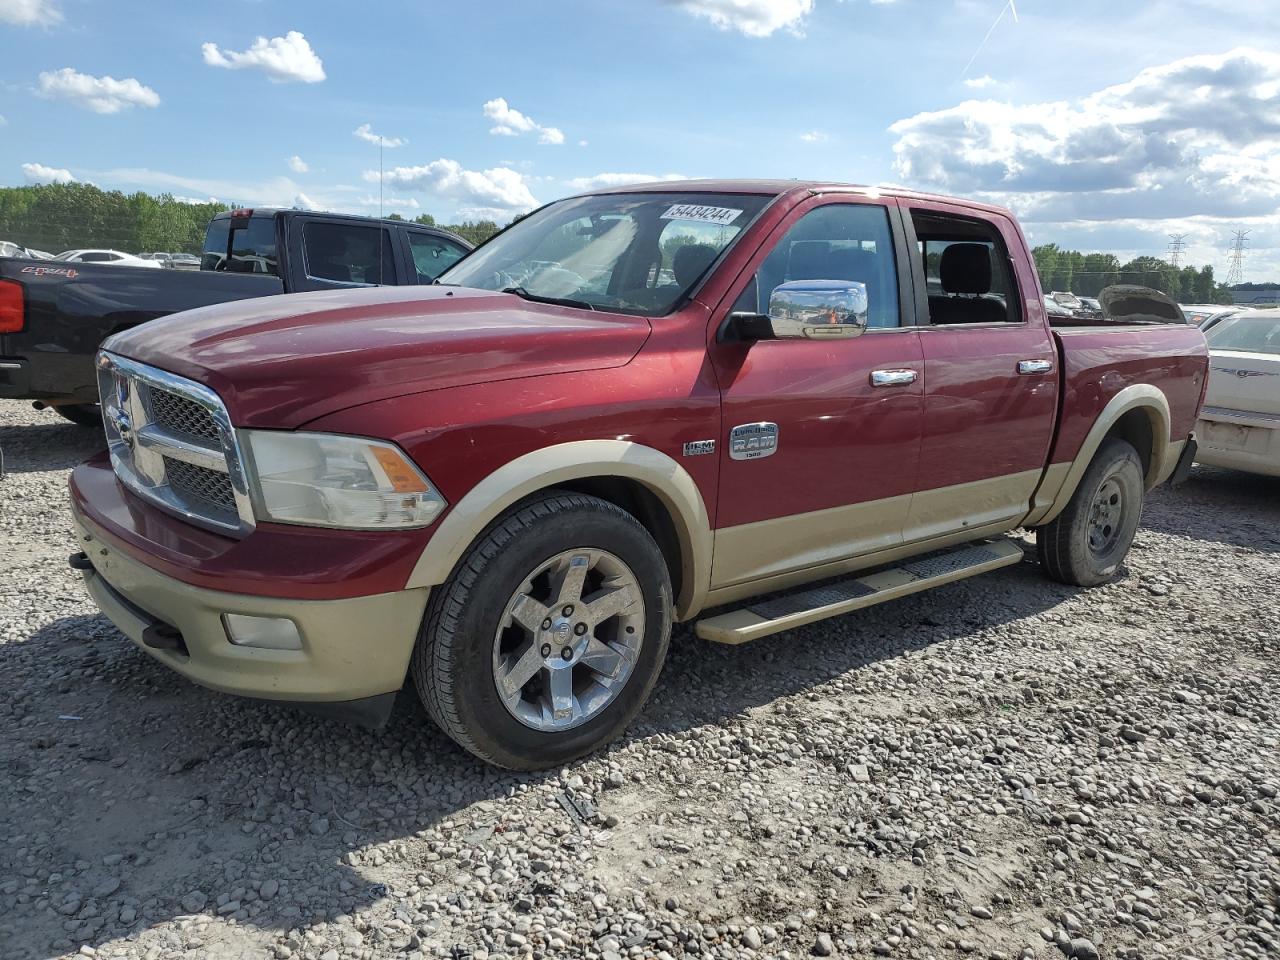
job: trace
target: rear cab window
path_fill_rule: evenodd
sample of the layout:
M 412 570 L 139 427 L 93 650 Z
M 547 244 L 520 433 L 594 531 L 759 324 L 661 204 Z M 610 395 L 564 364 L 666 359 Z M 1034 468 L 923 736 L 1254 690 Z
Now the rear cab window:
M 1023 321 L 1018 290 L 1005 243 L 997 228 L 985 220 L 925 210 L 911 210 L 911 217 L 926 283 L 929 320 L 931 325 L 1018 323 Z
M 388 230 L 384 228 L 344 222 L 309 221 L 303 225 L 303 250 L 306 274 L 309 279 L 345 285 L 370 285 L 395 284 L 397 280 L 394 254 Z

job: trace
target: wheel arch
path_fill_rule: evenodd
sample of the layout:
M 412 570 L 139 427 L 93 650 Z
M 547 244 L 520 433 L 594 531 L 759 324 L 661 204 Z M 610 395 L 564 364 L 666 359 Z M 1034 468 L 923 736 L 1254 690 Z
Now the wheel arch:
M 571 490 L 605 499 L 634 515 L 655 538 L 671 572 L 677 620 L 687 619 L 699 610 L 710 584 L 712 537 L 707 509 L 697 485 L 680 464 L 662 452 L 637 442 L 616 440 L 586 440 L 555 445 L 533 451 L 503 465 L 479 482 L 450 509 L 423 550 L 408 580 L 406 588 L 437 586 L 445 581 L 472 542 L 492 522 L 516 504 L 551 489 Z
M 1056 518 L 1071 500 L 1085 472 L 1105 440 L 1113 436 L 1125 440 L 1135 447 L 1143 464 L 1145 487 L 1149 490 L 1165 480 L 1175 467 L 1182 446 L 1171 442 L 1171 417 L 1167 397 L 1158 387 L 1148 384 L 1133 384 L 1121 390 L 1108 402 L 1091 427 L 1069 467 L 1050 505 L 1028 519 L 1027 526 L 1046 524 Z

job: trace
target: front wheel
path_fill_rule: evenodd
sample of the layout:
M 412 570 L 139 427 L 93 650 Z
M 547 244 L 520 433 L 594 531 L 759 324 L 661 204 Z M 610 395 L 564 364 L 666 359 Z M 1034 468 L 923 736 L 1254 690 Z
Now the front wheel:
M 1049 576 L 1061 582 L 1082 586 L 1096 586 L 1113 578 L 1130 548 L 1140 521 L 1144 497 L 1144 476 L 1141 462 L 1135 449 L 1127 441 L 1111 438 L 1104 441 L 1087 469 L 1067 506 L 1057 518 L 1036 530 L 1039 560 Z
M 605 500 L 569 492 L 557 492 L 518 507 L 493 523 L 469 549 L 450 578 L 433 595 L 411 665 L 415 685 L 429 714 L 452 739 L 484 760 L 510 769 L 533 770 L 556 766 L 593 751 L 618 736 L 644 704 L 661 670 L 671 631 L 671 587 L 666 564 L 653 538 L 634 517 Z

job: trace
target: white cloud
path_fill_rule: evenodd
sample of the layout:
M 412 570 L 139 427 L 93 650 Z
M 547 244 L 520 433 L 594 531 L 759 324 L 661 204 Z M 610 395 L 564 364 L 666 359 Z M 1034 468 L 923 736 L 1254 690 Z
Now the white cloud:
M 196 205 L 215 204 L 221 202 L 215 197 L 211 196 L 202 198 L 200 197 L 190 197 L 186 196 L 172 195 L 173 200 L 182 203 L 190 205 Z
M 356 128 L 353 132 L 353 136 L 370 143 L 388 148 L 397 148 L 408 143 L 408 139 L 386 137 L 371 131 L 371 124 L 365 123 Z
M 795 34 L 800 33 L 804 18 L 814 9 L 814 0 L 666 0 L 694 15 L 708 20 L 721 30 L 736 30 L 750 37 L 766 37 L 783 28 Z
M 77 178 L 72 175 L 70 171 L 64 168 L 54 168 L 38 163 L 23 163 L 22 168 L 26 182 L 33 184 L 42 183 L 70 183 L 77 182 Z
M 498 97 L 483 104 L 483 115 L 495 124 L 489 131 L 493 135 L 516 136 L 527 133 L 538 133 L 538 143 L 557 145 L 565 143 L 565 134 L 558 128 L 540 125 L 531 118 L 510 106 L 504 98 Z
M 304 193 L 298 192 L 295 197 L 292 206 L 303 210 L 312 211 L 318 211 L 324 208 L 314 201 Z
M 7 121 L 3 115 L 0 115 L 0 127 L 6 126 Z
M 22 26 L 41 25 L 51 25 L 61 22 L 63 17 L 54 0 L 0 0 L 0 21 Z
M 986 196 L 1014 206 L 1028 221 L 1059 222 L 1079 220 L 1154 219 L 1200 216 L 1239 217 L 1280 214 L 1280 57 L 1242 47 L 1227 53 L 1195 56 L 1142 70 L 1134 79 L 1074 100 L 1019 105 L 991 100 L 969 100 L 951 108 L 916 115 L 893 124 L 896 174 L 913 185 Z
M 96 77 L 78 72 L 69 67 L 53 71 L 42 72 L 38 79 L 38 92 L 40 96 L 51 99 L 63 99 L 101 114 L 112 114 L 134 106 L 153 108 L 160 104 L 160 97 L 155 91 L 133 78 L 118 80 L 110 76 Z
M 823 131 L 813 130 L 800 134 L 799 140 L 808 143 L 816 143 L 825 142 L 830 139 L 829 135 Z
M 215 43 L 209 42 L 202 44 L 203 61 L 208 65 L 228 69 L 259 69 L 266 73 L 271 82 L 293 82 L 316 83 L 323 81 L 326 77 L 321 60 L 300 31 L 290 31 L 283 37 L 267 38 L 258 36 L 250 48 L 242 52 L 222 51 Z
M 309 165 L 300 156 L 296 154 L 287 159 L 286 163 L 293 172 L 301 174 L 309 172 Z
M 508 216 L 531 209 L 537 205 L 523 174 L 506 167 L 497 167 L 482 171 L 465 170 L 456 160 L 439 159 L 427 164 L 394 168 L 384 173 L 385 186 L 404 192 L 416 190 L 432 193 L 457 202 L 462 213 L 474 215 Z M 364 179 L 371 183 L 379 182 L 379 171 L 371 170 L 364 173 Z
M 570 179 L 565 182 L 578 191 L 586 191 L 637 184 L 673 180 L 683 180 L 688 178 L 680 174 L 671 174 L 659 175 L 640 173 L 601 173 L 594 175 Z
M 996 81 L 989 75 L 984 75 L 979 77 L 965 79 L 963 82 L 965 86 L 974 89 L 983 89 L 995 85 Z
M 367 195 L 358 202 L 367 207 L 374 208 L 381 208 L 389 210 L 417 210 L 421 207 L 417 199 L 411 198 L 398 198 L 386 197 L 382 198 Z

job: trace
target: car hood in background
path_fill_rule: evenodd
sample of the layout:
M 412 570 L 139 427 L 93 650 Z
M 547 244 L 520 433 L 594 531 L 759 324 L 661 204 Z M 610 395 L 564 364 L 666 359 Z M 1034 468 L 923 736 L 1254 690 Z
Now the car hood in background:
M 1099 299 L 1105 318 L 1130 323 L 1138 322 L 1186 324 L 1187 320 L 1179 305 L 1169 296 L 1157 290 L 1141 286 L 1120 284 L 1107 287 L 1100 292 Z
M 372 401 L 474 383 L 620 366 L 633 359 L 652 329 L 645 318 L 527 302 L 514 295 L 454 287 L 363 288 L 262 298 L 203 308 L 169 316 L 116 335 L 103 348 L 205 384 L 221 395 L 236 426 L 294 428 L 319 417 Z

